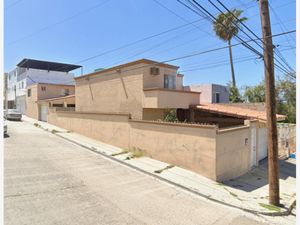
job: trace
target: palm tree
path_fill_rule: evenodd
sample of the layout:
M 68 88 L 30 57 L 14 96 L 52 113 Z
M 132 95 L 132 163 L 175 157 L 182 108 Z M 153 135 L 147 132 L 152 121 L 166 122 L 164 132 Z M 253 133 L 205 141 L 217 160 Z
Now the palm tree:
M 219 38 L 227 42 L 228 42 L 230 59 L 232 78 L 232 84 L 235 89 L 236 87 L 236 83 L 234 70 L 232 53 L 232 49 L 231 40 L 233 36 L 237 35 L 240 29 L 240 25 L 242 21 L 243 22 L 247 20 L 246 16 L 241 18 L 240 17 L 243 12 L 242 10 L 234 9 L 230 12 L 228 12 L 219 14 L 216 20 L 213 25 L 214 26 L 214 30 Z

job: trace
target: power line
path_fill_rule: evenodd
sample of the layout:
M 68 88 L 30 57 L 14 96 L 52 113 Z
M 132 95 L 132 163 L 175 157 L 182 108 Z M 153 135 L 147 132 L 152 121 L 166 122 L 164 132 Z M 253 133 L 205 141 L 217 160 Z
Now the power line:
M 228 13 L 229 13 L 243 25 L 249 32 L 257 38 L 258 38 L 258 35 L 257 35 L 242 21 L 233 14 L 220 0 L 217 0 L 218 3 L 224 8 L 225 8 Z M 283 57 L 282 55 L 278 53 L 280 51 L 276 49 L 276 46 L 275 48 L 275 52 L 274 52 L 283 62 L 286 66 L 286 67 L 278 60 L 275 57 L 275 59 L 284 69 L 288 71 L 289 70 L 293 71 L 293 70 L 287 62 Z M 208 0 L 211 4 L 215 6 L 221 13 L 223 13 L 220 9 L 211 2 L 211 0 Z M 264 47 L 263 47 L 256 42 L 256 43 L 260 48 L 264 49 Z M 240 30 L 244 33 L 251 39 L 251 37 L 242 30 Z M 261 39 L 260 41 L 264 44 L 264 43 Z M 236 23 L 234 23 L 236 26 L 238 28 Z
M 213 52 L 214 52 L 229 48 L 229 46 L 224 46 L 222 47 L 216 48 L 208 50 L 197 52 L 192 53 L 182 56 L 165 60 L 164 61 L 156 62 L 151 64 L 145 65 L 138 67 L 130 69 L 124 70 L 121 72 L 127 72 L 131 71 L 148 67 L 162 64 L 180 60 L 206 54 Z M 270 37 L 276 37 L 296 32 L 296 30 L 292 30 L 290 31 L 289 31 L 273 35 Z M 242 43 L 237 43 L 232 45 L 232 47 L 238 46 L 243 44 L 244 43 L 252 42 L 252 40 L 247 40 L 249 41 L 245 41 Z M 120 73 L 116 71 L 111 73 L 100 75 L 103 77 Z M 94 78 L 89 78 L 89 80 L 93 79 Z M 89 75 L 88 73 L 87 75 Z
M 88 57 L 74 63 L 75 64 L 80 64 L 87 61 L 106 55 L 110 53 L 115 52 L 122 49 L 132 46 L 150 39 L 163 35 L 182 28 L 196 23 L 203 20 L 204 19 L 198 19 L 191 22 L 186 23 L 182 25 L 178 26 L 172 28 L 155 34 L 142 38 L 126 44 L 113 49 L 111 49 L 101 53 Z
M 152 46 L 149 48 L 140 52 L 134 54 L 121 60 L 119 60 L 119 61 L 108 66 L 109 67 L 110 67 L 117 64 L 121 63 L 128 60 L 129 59 L 135 57 L 144 53 L 152 50 L 162 45 L 171 41 L 172 40 L 176 39 L 181 36 L 191 32 L 192 30 L 193 32 L 195 28 L 192 28 L 185 32 L 179 34 L 175 36 L 161 42 Z
M 8 43 L 8 45 L 12 45 L 29 38 L 44 31 L 56 26 L 64 23 L 74 18 L 100 7 L 110 1 L 111 0 L 106 0 L 104 1 L 99 3 L 93 6 L 83 10 L 71 16 L 59 21 L 41 28 L 34 32 L 28 35 L 22 37 L 18 39 Z
M 219 63 L 211 66 L 201 67 L 190 69 L 180 71 L 181 73 L 186 72 L 197 71 L 209 69 L 214 68 L 216 68 L 228 65 L 228 63 Z M 251 61 L 257 59 L 257 58 L 252 56 L 251 58 L 243 59 L 244 60 L 239 60 L 235 61 L 236 64 L 244 62 Z
M 189 1 L 191 0 L 187 0 L 190 4 L 192 6 L 196 8 L 203 14 L 208 14 L 210 17 L 210 21 L 215 22 L 217 21 L 216 17 L 214 16 L 200 4 L 195 0 Z M 263 58 L 263 55 L 249 44 L 243 44 L 243 46 L 247 48 L 256 54 Z M 280 66 L 275 63 L 274 64 L 281 72 L 285 73 L 289 73 L 288 69 L 286 69 L 284 65 L 280 62 L 278 63 L 282 66 Z M 238 39 L 242 44 L 244 40 L 237 35 L 234 35 L 234 38 Z M 177 0 L 178 2 L 182 4 L 186 7 L 190 9 L 191 9 L 191 7 L 187 5 L 180 0 Z M 223 13 L 216 5 L 209 0 L 208 0 L 210 3 L 222 13 Z M 241 32 L 245 33 L 251 40 L 253 40 L 248 34 L 243 31 Z M 224 24 L 220 23 L 218 24 L 220 24 L 226 28 L 227 28 Z M 258 45 L 263 49 L 263 47 L 261 47 L 256 41 L 254 42 Z M 193 10 L 194 12 L 196 11 L 194 10 Z M 199 14 L 198 12 L 197 14 Z M 201 14 L 200 16 L 202 16 Z M 238 26 L 237 27 L 238 29 Z

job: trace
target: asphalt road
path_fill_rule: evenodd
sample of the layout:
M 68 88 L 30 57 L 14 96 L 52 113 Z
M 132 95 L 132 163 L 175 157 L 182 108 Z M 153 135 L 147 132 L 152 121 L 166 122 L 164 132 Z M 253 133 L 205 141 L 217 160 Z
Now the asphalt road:
M 4 159 L 4 209 L 5 225 L 46 225 L 55 224 L 60 225 L 135 224 L 161 225 L 166 224 L 174 225 L 178 224 L 182 225 L 195 224 L 212 225 L 229 224 L 233 225 L 268 224 L 265 218 L 256 216 L 212 202 L 194 195 L 113 161 L 104 158 L 98 154 L 89 151 L 30 124 L 26 122 L 8 122 L 9 137 L 4 139 L 5 146 Z

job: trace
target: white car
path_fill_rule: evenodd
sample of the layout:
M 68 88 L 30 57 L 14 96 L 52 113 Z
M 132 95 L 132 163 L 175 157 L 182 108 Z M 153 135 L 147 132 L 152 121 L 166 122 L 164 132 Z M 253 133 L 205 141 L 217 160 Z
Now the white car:
M 4 110 L 4 118 L 8 120 L 14 120 L 21 121 L 22 117 L 22 115 L 18 110 L 14 109 L 7 109 L 9 110 Z

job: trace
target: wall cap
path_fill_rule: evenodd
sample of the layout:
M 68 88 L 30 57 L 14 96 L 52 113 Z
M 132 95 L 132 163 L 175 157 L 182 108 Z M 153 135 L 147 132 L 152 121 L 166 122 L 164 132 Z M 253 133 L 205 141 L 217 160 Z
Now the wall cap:
M 220 129 L 217 130 L 217 133 L 225 133 L 227 132 L 239 130 L 251 128 L 250 127 L 249 125 L 243 125 L 241 126 L 237 126 L 228 128 Z
M 218 127 L 216 125 L 202 124 L 190 124 L 178 122 L 179 123 L 173 122 L 156 121 L 140 120 L 134 119 L 130 119 L 129 122 L 143 123 L 154 124 L 161 125 L 165 125 L 178 126 L 185 127 L 202 128 L 212 128 L 214 129 Z

